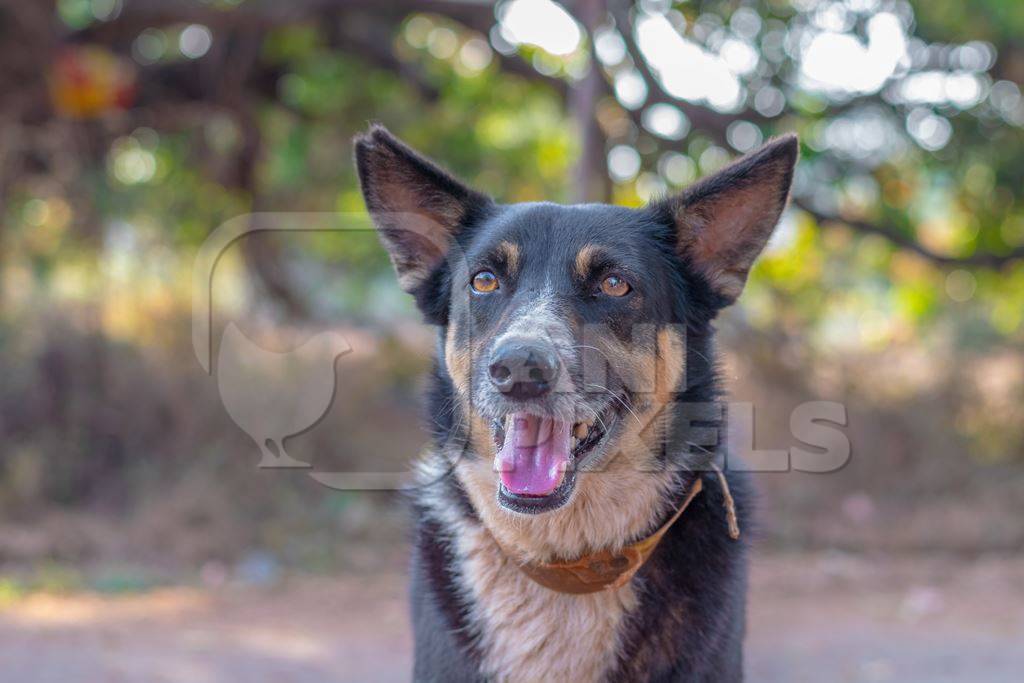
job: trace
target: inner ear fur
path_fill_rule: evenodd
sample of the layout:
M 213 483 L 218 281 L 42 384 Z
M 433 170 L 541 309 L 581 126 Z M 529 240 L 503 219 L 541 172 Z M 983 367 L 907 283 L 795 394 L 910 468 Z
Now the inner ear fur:
M 444 260 L 456 236 L 472 217 L 490 205 L 489 197 L 469 188 L 435 163 L 418 153 L 394 136 L 383 126 L 375 125 L 366 133 L 357 136 L 354 141 L 356 164 L 365 203 L 397 273 L 400 286 L 406 291 L 414 294 Z
M 751 267 L 769 239 L 787 202 L 795 164 L 798 156 L 797 135 L 790 134 L 769 142 L 763 147 L 688 188 L 680 194 L 662 201 L 656 207 L 666 212 L 676 228 L 678 253 L 683 260 L 691 265 L 705 280 L 724 306 L 734 303 L 742 291 Z

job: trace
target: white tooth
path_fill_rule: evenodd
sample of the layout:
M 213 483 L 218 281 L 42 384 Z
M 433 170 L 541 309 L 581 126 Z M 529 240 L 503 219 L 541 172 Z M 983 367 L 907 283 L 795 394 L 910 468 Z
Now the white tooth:
M 571 445 L 572 449 L 574 449 L 578 446 L 579 442 L 579 438 L 573 437 L 571 441 Z
M 574 428 L 574 434 L 576 438 L 581 439 L 585 438 L 589 430 L 589 426 L 585 423 L 578 423 Z

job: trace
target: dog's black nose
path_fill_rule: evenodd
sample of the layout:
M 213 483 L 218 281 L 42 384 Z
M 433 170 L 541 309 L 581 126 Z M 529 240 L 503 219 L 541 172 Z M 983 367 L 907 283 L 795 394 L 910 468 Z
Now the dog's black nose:
M 549 392 L 558 376 L 560 366 L 558 357 L 553 349 L 545 345 L 531 341 L 513 340 L 504 343 L 493 353 L 489 370 L 490 379 L 493 385 L 504 394 L 512 398 L 521 400 L 540 396 Z

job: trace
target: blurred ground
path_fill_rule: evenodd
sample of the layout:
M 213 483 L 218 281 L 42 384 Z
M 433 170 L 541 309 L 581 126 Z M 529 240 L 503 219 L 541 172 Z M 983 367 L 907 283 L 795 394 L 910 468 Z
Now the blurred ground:
M 0 666 L 5 680 L 39 683 L 69 680 L 184 683 L 358 681 L 404 681 L 409 679 L 411 642 L 407 623 L 401 562 L 389 562 L 389 571 L 330 578 L 291 578 L 271 588 L 233 585 L 219 589 L 169 588 L 132 596 L 33 595 L 12 603 L 0 612 Z M 1024 661 L 1024 558 L 863 557 L 838 553 L 763 555 L 754 564 L 748 645 L 748 679 L 753 681 L 797 683 L 804 681 L 936 683 L 959 681 L 998 683 L 1018 681 Z

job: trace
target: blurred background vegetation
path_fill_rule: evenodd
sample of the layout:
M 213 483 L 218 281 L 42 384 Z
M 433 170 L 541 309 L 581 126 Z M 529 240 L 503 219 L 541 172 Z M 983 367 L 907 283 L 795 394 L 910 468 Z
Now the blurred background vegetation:
M 684 186 L 778 133 L 797 131 L 803 144 L 792 204 L 740 303 L 721 324 L 732 399 L 755 404 L 757 448 L 789 448 L 788 411 L 803 400 L 836 400 L 848 405 L 852 461 L 838 473 L 759 475 L 765 495 L 765 544 L 768 548 L 982 552 L 1020 551 L 1024 538 L 1024 175 L 1024 3 L 990 0 L 615 1 L 329 0 L 74 0 L 5 2 L 0 3 L 0 417 L 0 565 L 8 569 L 51 567 L 25 576 L 132 586 L 135 574 L 236 571 L 262 574 L 283 566 L 323 569 L 373 563 L 377 552 L 399 552 L 404 517 L 393 493 L 333 491 L 303 471 L 260 471 L 258 448 L 231 421 L 191 349 L 191 271 L 197 247 L 225 220 L 253 211 L 363 211 L 351 160 L 351 136 L 376 120 L 501 200 L 610 201 L 633 205 Z M 344 329 L 361 352 L 358 363 L 339 362 L 339 395 L 325 421 L 289 442 L 289 452 L 319 470 L 403 469 L 424 440 L 417 421 L 417 387 L 432 346 L 372 236 L 322 234 L 248 236 L 223 255 L 215 278 L 215 340 L 228 319 L 271 348 L 287 348 L 320 329 Z

